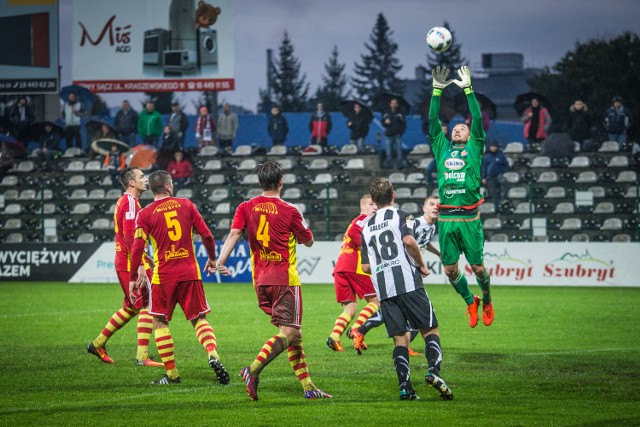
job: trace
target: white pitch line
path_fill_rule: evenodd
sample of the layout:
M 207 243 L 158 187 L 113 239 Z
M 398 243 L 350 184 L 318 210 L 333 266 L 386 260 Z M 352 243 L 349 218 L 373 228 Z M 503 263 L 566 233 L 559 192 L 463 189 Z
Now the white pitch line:
M 61 312 L 45 312 L 27 313 L 5 314 L 0 315 L 0 319 L 14 318 L 27 317 L 33 317 L 56 316 L 76 316 L 79 314 L 92 314 L 104 312 L 104 310 L 100 309 L 94 310 L 86 310 L 82 311 L 72 310 Z
M 549 352 L 524 353 L 520 355 L 516 354 L 512 354 L 513 357 L 524 356 L 529 356 L 533 357 L 540 356 L 566 355 L 581 354 L 591 353 L 606 352 L 629 351 L 637 352 L 638 348 L 604 348 L 600 349 L 594 349 L 576 350 Z

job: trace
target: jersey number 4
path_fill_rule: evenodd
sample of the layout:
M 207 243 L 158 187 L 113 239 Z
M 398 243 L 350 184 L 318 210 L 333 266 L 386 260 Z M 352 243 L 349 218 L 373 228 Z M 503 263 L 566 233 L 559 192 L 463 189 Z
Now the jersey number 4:
M 392 231 L 388 230 L 381 233 L 376 240 L 376 235 L 372 235 L 367 245 L 372 248 L 375 254 L 376 260 L 376 264 L 381 264 L 383 260 L 387 261 L 395 259 L 398 255 L 398 247 L 394 239 L 394 235 Z
M 164 216 L 166 223 L 168 233 L 168 237 L 173 241 L 177 241 L 181 239 L 182 235 L 182 231 L 180 223 L 175 217 L 177 217 L 177 212 L 175 211 L 164 212 Z
M 269 233 L 269 223 L 266 218 L 266 215 L 260 215 L 260 220 L 257 231 L 256 236 L 256 240 L 260 241 L 263 247 L 269 247 L 270 238 Z

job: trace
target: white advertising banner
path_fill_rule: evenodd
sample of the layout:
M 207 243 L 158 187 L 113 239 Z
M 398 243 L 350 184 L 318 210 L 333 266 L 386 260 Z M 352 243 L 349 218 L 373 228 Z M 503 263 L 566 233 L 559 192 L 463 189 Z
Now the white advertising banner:
M 619 287 L 640 286 L 640 270 L 636 265 L 640 251 L 640 243 L 501 243 L 485 242 L 484 259 L 485 265 L 491 276 L 491 283 L 497 285 L 591 286 Z M 300 276 L 303 283 L 329 283 L 333 281 L 331 273 L 340 249 L 340 242 L 316 242 L 312 248 L 298 246 Z M 448 283 L 441 262 L 432 254 L 427 252 L 424 257 L 431 274 L 425 278 L 424 283 L 437 284 Z M 473 272 L 462 255 L 459 266 L 471 283 L 475 283 Z
M 636 264 L 640 250 L 640 243 L 487 243 L 485 245 L 485 265 L 491 275 L 491 283 L 495 285 L 588 286 L 615 287 L 640 287 L 640 275 Z M 298 244 L 298 270 L 303 284 L 333 282 L 332 271 L 340 250 L 340 241 L 317 242 L 310 248 Z M 113 243 L 104 243 L 88 259 L 71 278 L 70 282 L 118 282 L 113 262 L 115 250 Z M 203 279 L 207 281 L 246 282 L 251 280 L 248 248 L 244 241 L 228 264 L 234 271 L 233 277 L 227 278 L 213 277 Z M 425 253 L 425 259 L 431 274 L 423 281 L 428 284 L 448 284 L 441 262 L 432 253 Z M 462 255 L 459 266 L 472 284 L 476 282 L 470 267 Z M 197 242 L 195 251 L 204 253 L 200 248 L 201 244 Z M 216 242 L 217 250 L 221 248 L 222 242 Z
M 135 0 L 73 0 L 73 82 L 95 92 L 217 91 L 234 89 L 234 75 L 233 0 Z

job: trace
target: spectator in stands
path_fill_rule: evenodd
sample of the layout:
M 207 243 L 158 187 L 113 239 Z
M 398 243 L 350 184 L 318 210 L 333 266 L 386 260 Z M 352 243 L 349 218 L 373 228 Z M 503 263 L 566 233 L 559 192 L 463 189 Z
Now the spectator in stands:
M 126 143 L 131 147 L 136 146 L 136 136 L 138 120 L 138 113 L 130 107 L 130 104 L 128 100 L 124 100 L 121 105 L 121 109 L 116 114 L 114 122 L 114 127 L 118 135 L 118 139 Z
M 65 139 L 67 148 L 75 147 L 83 149 L 81 131 L 81 119 L 84 115 L 84 107 L 77 99 L 77 94 L 71 91 L 63 107 L 62 114 L 62 118 L 65 123 Z
M 25 139 L 28 134 L 29 127 L 34 121 L 35 117 L 31 106 L 29 105 L 25 96 L 20 96 L 17 101 L 10 110 L 9 117 L 14 127 L 14 135 L 21 141 L 26 142 Z
M 174 183 L 181 186 L 188 184 L 193 175 L 193 169 L 190 161 L 186 159 L 183 151 L 176 151 L 174 154 L 174 160 L 169 163 L 167 170 L 170 174 L 172 178 Z
M 267 131 L 272 140 L 272 144 L 273 146 L 285 144 L 288 132 L 288 124 L 286 119 L 281 113 L 279 107 L 274 105 L 271 109 L 271 113 L 268 120 L 268 126 Z
M 605 129 L 608 134 L 608 139 L 614 141 L 621 143 L 625 143 L 627 140 L 627 131 L 631 125 L 632 119 L 630 111 L 623 105 L 621 96 L 615 96 L 612 100 L 612 106 L 605 112 L 604 121 L 604 125 Z
M 592 123 L 587 106 L 581 99 L 576 99 L 570 107 L 570 111 L 567 126 L 567 131 L 573 140 L 580 143 L 582 151 L 594 151 L 595 148 L 591 138 L 591 133 Z
M 549 156 L 553 163 L 555 159 L 566 159 L 570 160 L 575 154 L 575 145 L 571 137 L 565 133 L 551 133 L 541 144 L 540 149 L 541 147 L 540 155 Z
M 157 147 L 163 128 L 161 115 L 155 109 L 155 105 L 153 101 L 147 101 L 145 108 L 138 116 L 137 130 L 142 139 L 143 143 Z
M 357 145 L 359 151 L 363 149 L 363 142 L 367 135 L 368 135 L 370 123 L 370 117 L 362 111 L 362 107 L 359 103 L 355 102 L 353 106 L 353 112 L 348 116 L 347 125 L 350 129 L 350 143 Z
M 118 144 L 113 144 L 111 148 L 111 152 L 105 156 L 104 166 L 107 170 L 111 178 L 112 188 L 120 188 L 121 184 L 119 178 L 121 172 L 126 166 L 125 156 L 119 152 Z
M 10 143 L 7 141 L 2 141 L 0 152 L 0 178 L 4 177 L 8 171 L 12 169 L 16 163 L 17 160 L 16 151 L 14 148 L 14 144 Z
M 231 149 L 233 145 L 233 140 L 235 139 L 238 127 L 238 119 L 236 113 L 232 112 L 230 103 L 225 103 L 223 107 L 223 113 L 218 117 L 217 130 L 218 142 L 221 150 L 225 148 Z
M 183 112 L 178 102 L 173 102 L 171 108 L 172 111 L 168 119 L 167 125 L 169 126 L 171 130 L 178 140 L 180 149 L 184 148 L 184 143 L 186 135 L 186 131 L 189 126 L 188 116 Z
M 196 120 L 194 126 L 195 136 L 198 143 L 198 149 L 208 145 L 213 145 L 213 135 L 216 130 L 216 127 L 213 119 L 209 113 L 207 107 L 203 106 L 199 108 L 199 116 Z
M 169 125 L 166 125 L 163 129 L 163 135 L 161 144 L 156 163 L 157 169 L 163 170 L 167 170 L 167 166 L 174 158 L 174 153 L 182 149 L 179 138 Z
M 111 127 L 107 123 L 103 123 L 101 127 L 95 134 L 92 139 L 92 144 L 89 150 L 89 158 L 93 160 L 93 159 L 100 154 L 94 150 L 93 142 L 102 139 L 116 139 L 116 136 Z
M 311 117 L 309 124 L 309 129 L 311 133 L 311 144 L 319 145 L 326 149 L 328 142 L 328 135 L 330 134 L 332 127 L 331 115 L 324 111 L 323 103 L 317 103 L 316 110 Z
M 491 200 L 497 208 L 506 199 L 508 188 L 507 182 L 504 176 L 505 172 L 509 171 L 509 164 L 506 157 L 500 148 L 498 142 L 492 142 L 488 150 L 484 155 L 481 173 L 482 183 L 488 187 L 489 195 Z
M 537 98 L 533 98 L 531 101 L 531 106 L 526 109 L 523 114 L 521 120 L 524 124 L 524 136 L 528 141 L 530 149 L 536 149 L 539 143 L 547 137 L 552 121 L 551 117 L 547 109 L 541 105 Z
M 42 170 L 49 170 L 51 161 L 53 160 L 61 154 L 60 147 L 60 142 L 61 138 L 59 134 L 53 131 L 53 125 L 47 121 L 44 126 L 44 132 L 39 136 L 39 141 L 38 161 Z
M 393 165 L 393 153 L 395 148 L 396 156 L 396 167 L 401 170 L 404 166 L 402 146 L 402 136 L 406 129 L 406 123 L 404 115 L 399 108 L 399 104 L 397 99 L 391 99 L 389 111 L 384 114 L 382 120 L 382 124 L 385 128 L 386 144 L 386 153 L 385 168 L 390 169 Z

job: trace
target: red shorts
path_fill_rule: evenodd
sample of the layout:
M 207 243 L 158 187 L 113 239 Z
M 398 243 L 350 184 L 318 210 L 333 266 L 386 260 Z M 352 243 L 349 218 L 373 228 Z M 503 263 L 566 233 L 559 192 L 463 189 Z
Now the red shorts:
M 123 308 L 129 308 L 135 310 L 143 307 L 147 307 L 149 303 L 149 296 L 150 282 L 152 275 L 152 271 L 148 268 L 146 271 L 148 279 L 139 290 L 139 297 L 143 301 L 131 301 L 129 294 L 129 285 L 130 273 L 123 271 L 116 271 L 120 284 L 124 294 L 123 304 Z
M 334 286 L 337 303 L 355 302 L 356 300 L 355 296 L 357 295 L 359 299 L 376 295 L 371 276 L 359 274 L 352 272 L 339 272 L 334 274 Z
M 211 311 L 206 298 L 201 280 L 188 281 L 160 284 L 154 284 L 151 286 L 149 312 L 152 316 L 159 317 L 166 317 L 166 321 L 170 321 L 176 304 L 179 304 L 183 311 L 187 320 L 192 320 Z
M 268 286 L 257 286 L 256 290 L 259 306 L 267 315 L 271 316 L 271 323 L 277 326 L 285 326 L 300 329 L 303 310 L 301 292 L 300 286 L 291 286 L 285 285 L 275 286 Z

